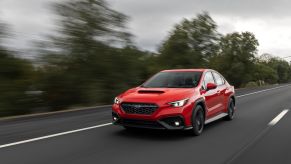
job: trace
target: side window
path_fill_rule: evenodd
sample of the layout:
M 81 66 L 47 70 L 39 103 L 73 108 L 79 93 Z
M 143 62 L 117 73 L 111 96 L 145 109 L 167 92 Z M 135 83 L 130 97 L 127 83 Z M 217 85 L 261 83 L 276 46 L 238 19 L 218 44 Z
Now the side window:
M 209 83 L 215 83 L 213 76 L 211 72 L 207 72 L 204 77 L 203 84 L 203 89 L 206 89 L 206 85 Z
M 224 84 L 224 80 L 223 79 L 218 73 L 214 72 L 213 73 L 214 77 L 217 85 L 220 86 L 218 85 L 223 85 Z
M 222 83 L 225 84 L 225 79 L 221 74 L 220 76 L 222 80 Z

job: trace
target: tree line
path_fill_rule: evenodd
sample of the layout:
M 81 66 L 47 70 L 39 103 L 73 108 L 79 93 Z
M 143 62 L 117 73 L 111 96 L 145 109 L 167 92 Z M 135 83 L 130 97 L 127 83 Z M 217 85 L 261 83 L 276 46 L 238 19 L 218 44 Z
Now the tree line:
M 151 52 L 143 51 L 136 47 L 132 40 L 132 35 L 125 26 L 129 18 L 125 15 L 110 8 L 109 4 L 102 0 L 79 0 L 75 1 L 68 1 L 54 4 L 52 8 L 58 16 L 57 28 L 54 35 L 49 36 L 43 41 L 37 43 L 38 48 L 35 53 L 39 55 L 34 60 L 30 60 L 17 57 L 14 52 L 9 50 L 3 46 L 0 46 L 0 116 L 4 116 L 65 109 L 78 106 L 86 106 L 111 103 L 113 98 L 119 93 L 131 87 L 139 85 L 155 73 L 164 69 L 187 68 L 211 68 L 220 72 L 234 87 L 252 87 L 263 85 L 289 82 L 291 78 L 291 65 L 287 61 L 269 54 L 258 55 L 258 49 L 259 43 L 254 34 L 250 32 L 235 32 L 223 35 L 217 31 L 217 25 L 207 12 L 199 14 L 190 19 L 185 19 L 175 25 L 160 45 L 158 52 Z M 0 43 L 8 32 L 5 24 L 0 24 Z

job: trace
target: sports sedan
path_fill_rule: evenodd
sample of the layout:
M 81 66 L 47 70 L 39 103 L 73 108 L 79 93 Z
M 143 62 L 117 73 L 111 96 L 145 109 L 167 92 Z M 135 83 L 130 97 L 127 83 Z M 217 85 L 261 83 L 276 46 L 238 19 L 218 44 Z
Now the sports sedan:
M 113 123 L 117 125 L 121 125 L 127 129 L 138 128 L 164 129 L 173 130 L 188 130 L 194 135 L 200 135 L 204 129 L 204 125 L 221 118 L 225 118 L 227 120 L 233 120 L 235 109 L 235 94 L 234 87 L 229 84 L 221 74 L 214 70 L 208 69 L 176 69 L 174 70 L 165 70 L 156 74 L 143 84 L 135 88 L 130 89 L 115 98 L 112 108 L 112 113 Z

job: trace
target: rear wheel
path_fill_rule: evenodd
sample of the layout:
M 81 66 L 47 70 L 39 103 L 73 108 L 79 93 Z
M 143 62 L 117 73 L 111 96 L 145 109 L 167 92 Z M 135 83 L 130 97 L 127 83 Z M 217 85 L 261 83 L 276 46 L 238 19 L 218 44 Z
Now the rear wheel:
M 225 118 L 227 119 L 225 120 L 230 120 L 228 121 L 233 120 L 235 112 L 235 105 L 233 99 L 231 98 L 229 102 L 228 109 L 228 113 L 226 114 L 228 114 Z
M 203 109 L 199 104 L 198 107 L 197 105 L 194 111 L 193 109 L 192 120 L 192 125 L 193 129 L 192 127 L 191 132 L 194 136 L 199 136 L 202 132 L 204 128 L 204 121 L 205 121 Z

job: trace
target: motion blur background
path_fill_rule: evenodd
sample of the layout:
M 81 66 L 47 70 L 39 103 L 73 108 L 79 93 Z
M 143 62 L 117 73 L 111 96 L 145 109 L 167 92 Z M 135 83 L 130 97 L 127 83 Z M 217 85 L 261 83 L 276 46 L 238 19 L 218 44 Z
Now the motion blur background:
M 143 46 L 139 43 L 137 44 L 131 28 L 127 28 L 132 19 L 110 5 L 123 2 L 122 1 L 80 0 L 49 1 L 44 8 L 51 13 L 53 22 L 47 21 L 45 13 L 43 17 L 35 17 L 43 20 L 41 25 L 35 27 L 35 31 L 46 26 L 44 24 L 51 26 L 50 31 L 42 35 L 21 34 L 13 30 L 13 23 L 9 22 L 9 12 L 13 12 L 8 6 L 14 5 L 8 0 L 1 0 L 0 6 L 0 116 L 6 116 L 60 110 L 76 107 L 106 104 L 110 104 L 115 96 L 119 93 L 140 84 L 156 72 L 164 69 L 187 68 L 211 68 L 220 72 L 234 87 L 250 87 L 289 82 L 291 78 L 291 64 L 283 57 L 288 57 L 288 52 L 283 55 L 259 51 L 259 41 L 252 31 L 243 31 L 219 32 L 219 27 L 205 6 L 205 11 L 179 18 L 175 24 L 169 26 L 167 31 L 161 26 L 161 33 L 166 33 L 166 36 L 159 36 L 156 48 Z M 143 19 L 138 21 L 143 23 L 143 30 L 138 33 L 146 35 L 156 34 L 160 32 L 148 30 L 153 23 L 151 19 Z M 18 3 L 14 1 L 18 8 L 29 8 L 29 4 L 25 4 L 25 0 Z M 25 22 L 29 20 L 33 22 L 33 18 L 28 14 L 23 13 L 23 19 L 17 20 Z M 141 10 L 151 18 L 151 10 L 144 11 L 137 8 L 134 10 Z M 33 14 L 43 14 L 40 9 L 40 5 Z M 183 7 L 188 5 L 178 1 Z M 264 32 L 267 38 L 269 32 Z M 271 43 L 276 41 L 269 38 Z M 159 22 L 163 20 L 154 20 Z M 26 28 L 21 26 L 17 28 Z M 25 38 L 34 38 L 29 40 Z

